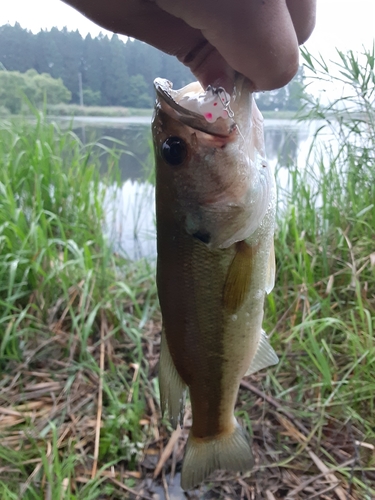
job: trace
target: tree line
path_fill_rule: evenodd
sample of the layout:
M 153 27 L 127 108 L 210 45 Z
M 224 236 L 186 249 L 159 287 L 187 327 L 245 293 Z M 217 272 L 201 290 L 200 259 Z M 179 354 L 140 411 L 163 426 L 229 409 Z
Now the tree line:
M 89 33 L 84 39 L 78 31 L 68 31 L 67 28 L 60 29 L 43 30 L 35 34 L 16 23 L 13 27 L 8 24 L 0 27 L 0 86 L 4 88 L 0 96 L 0 104 L 6 106 L 4 95 L 12 88 L 12 84 L 17 83 L 16 88 L 21 88 L 32 102 L 39 102 L 41 93 L 37 91 L 37 86 L 47 94 L 47 102 L 51 104 L 55 102 L 57 97 L 63 102 L 80 103 L 81 94 L 85 105 L 109 106 L 152 107 L 154 99 L 153 80 L 157 77 L 164 77 L 173 82 L 175 88 L 180 88 L 195 79 L 188 69 L 175 58 L 163 53 L 155 48 L 137 40 L 124 42 L 115 34 L 111 37 L 101 34 L 94 39 Z M 290 109 L 298 109 L 304 85 L 302 69 L 296 79 L 283 89 L 255 95 L 261 110 Z M 52 79 L 56 80 L 55 86 L 56 94 L 52 97 Z M 19 72 L 19 74 L 5 76 L 4 72 Z M 37 73 L 20 76 L 32 69 Z M 53 78 L 48 80 L 48 74 Z
M 159 76 L 167 78 L 174 82 L 175 89 L 181 87 L 195 79 L 190 71 L 173 57 L 137 40 L 124 43 L 116 34 L 111 37 L 101 34 L 93 39 L 89 33 L 84 39 L 78 31 L 69 31 L 65 28 L 61 30 L 54 28 L 48 31 L 43 30 L 36 34 L 24 29 L 17 22 L 14 26 L 4 25 L 0 27 L 0 68 L 23 73 L 30 69 L 34 69 L 39 73 L 47 73 L 56 79 L 61 78 L 65 86 L 71 93 L 71 103 L 80 103 L 80 87 L 79 81 L 81 77 L 84 103 L 90 105 L 148 107 L 152 106 L 154 98 L 153 80 Z

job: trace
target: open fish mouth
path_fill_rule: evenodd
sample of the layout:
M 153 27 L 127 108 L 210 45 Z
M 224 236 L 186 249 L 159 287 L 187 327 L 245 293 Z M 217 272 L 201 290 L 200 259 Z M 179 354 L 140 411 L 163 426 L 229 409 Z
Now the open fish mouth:
M 190 93 L 194 92 L 198 96 L 205 92 L 198 82 L 192 83 L 178 90 L 174 90 L 171 82 L 165 79 L 157 78 L 154 82 L 157 96 L 159 101 L 158 105 L 169 115 L 191 128 L 219 138 L 227 139 L 235 131 L 237 127 L 233 117 L 229 116 L 227 118 L 219 117 L 214 122 L 210 123 L 203 114 L 198 113 L 188 109 L 179 103 L 183 97 Z

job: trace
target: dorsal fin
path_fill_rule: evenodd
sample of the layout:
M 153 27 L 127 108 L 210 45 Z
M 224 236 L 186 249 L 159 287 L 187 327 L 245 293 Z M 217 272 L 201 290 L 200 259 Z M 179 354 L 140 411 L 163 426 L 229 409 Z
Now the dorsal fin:
M 231 314 L 237 311 L 244 301 L 250 286 L 253 260 L 257 247 L 253 247 L 249 245 L 244 241 L 236 242 L 236 253 L 229 267 L 223 291 L 223 306 Z

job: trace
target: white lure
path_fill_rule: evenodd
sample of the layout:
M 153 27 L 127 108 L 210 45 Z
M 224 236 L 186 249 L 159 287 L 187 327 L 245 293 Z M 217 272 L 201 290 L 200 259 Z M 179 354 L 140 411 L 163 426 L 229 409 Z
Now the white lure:
M 219 117 L 226 119 L 233 116 L 229 106 L 230 100 L 230 95 L 222 88 L 215 89 L 209 86 L 206 91 L 197 96 L 196 92 L 188 92 L 179 100 L 178 104 L 186 109 L 187 109 L 201 115 L 210 123 L 214 123 Z

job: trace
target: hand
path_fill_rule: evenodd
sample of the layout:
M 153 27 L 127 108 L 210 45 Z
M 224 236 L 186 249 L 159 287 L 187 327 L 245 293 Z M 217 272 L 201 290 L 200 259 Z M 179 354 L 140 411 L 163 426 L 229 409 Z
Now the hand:
M 106 29 L 144 41 L 169 54 L 174 55 L 191 70 L 205 89 L 208 85 L 223 86 L 229 92 L 232 88 L 235 71 L 239 72 L 248 77 L 253 84 L 254 90 L 270 90 L 284 86 L 291 80 L 297 71 L 299 54 L 298 45 L 304 43 L 312 33 L 315 25 L 316 0 L 63 0 Z

